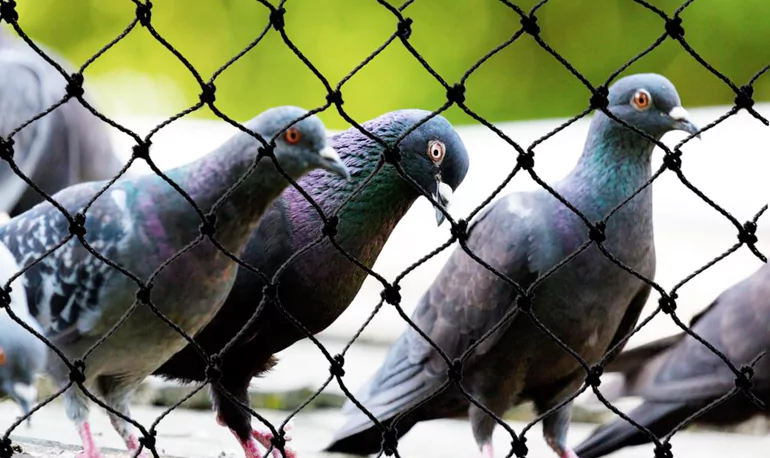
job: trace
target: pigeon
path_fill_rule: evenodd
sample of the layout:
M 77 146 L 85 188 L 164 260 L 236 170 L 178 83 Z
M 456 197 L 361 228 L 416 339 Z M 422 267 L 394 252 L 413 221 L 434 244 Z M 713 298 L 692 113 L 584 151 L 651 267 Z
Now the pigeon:
M 13 136 L 14 159 L 20 170 L 45 192 L 51 194 L 71 185 L 83 182 L 107 180 L 118 174 L 123 166 L 115 154 L 104 122 L 92 114 L 77 100 L 71 99 L 50 113 L 26 126 Z M 9 134 L 62 100 L 66 92 L 67 81 L 57 70 L 20 39 L 11 38 L 5 29 L 0 28 L 0 136 L 7 141 Z M 6 162 L 0 160 L 0 213 L 7 213 L 12 218 L 44 200 L 41 195 L 17 176 Z M 72 73 L 70 66 L 66 60 L 42 46 L 38 45 L 50 57 L 62 66 L 68 73 Z M 93 106 L 90 96 L 83 95 L 86 101 Z
M 281 304 L 313 334 L 323 331 L 345 310 L 355 297 L 367 275 L 363 269 L 351 262 L 326 238 L 293 260 L 278 276 L 276 292 Z M 372 266 L 395 226 L 420 195 L 414 187 L 398 174 L 394 166 L 386 163 L 368 184 L 344 206 L 339 214 L 335 240 L 346 252 L 368 268 Z M 469 166 L 469 158 L 462 140 L 445 118 L 437 114 L 411 132 L 399 143 L 401 165 L 406 173 L 446 209 L 454 192 L 464 179 Z M 247 245 L 241 258 L 271 278 L 286 260 L 321 236 L 323 227 L 316 210 L 297 192 L 288 189 L 268 210 Z M 220 383 L 225 390 L 246 406 L 249 402 L 248 389 L 251 378 L 262 375 L 276 364 L 276 354 L 306 336 L 284 317 L 274 305 L 266 305 L 252 325 L 222 357 Z M 348 183 L 334 177 L 313 172 L 299 182 L 327 214 L 339 208 L 375 169 L 385 148 L 354 127 L 331 137 L 330 141 L 351 171 L 352 180 Z M 232 291 L 221 310 L 195 339 L 208 353 L 219 352 L 236 334 L 255 312 L 263 296 L 264 280 L 241 267 Z M 220 423 L 230 428 L 249 458 L 254 458 L 253 450 L 257 443 L 269 448 L 272 433 L 251 429 L 251 415 L 230 399 L 216 386 L 212 386 L 212 400 Z M 405 109 L 384 114 L 363 124 L 363 128 L 391 145 L 421 121 L 429 116 L 431 112 L 417 109 Z M 206 365 L 194 348 L 188 345 L 154 373 L 164 378 L 188 383 L 206 381 Z M 436 220 L 439 225 L 444 221 L 444 215 L 437 209 Z
M 265 146 L 248 132 L 239 132 L 213 151 L 193 162 L 166 172 L 166 176 L 184 190 L 204 213 L 206 223 L 183 196 L 158 174 L 122 178 L 109 187 L 87 210 L 83 208 L 106 184 L 102 182 L 89 182 L 68 187 L 53 196 L 62 207 L 75 216 L 71 222 L 49 202 L 41 203 L 0 227 L 0 240 L 7 245 L 20 265 L 27 266 L 25 288 L 31 313 L 43 328 L 46 337 L 72 362 L 73 371 L 56 355 L 51 355 L 45 371 L 62 390 L 72 380 L 83 379 L 84 386 L 117 412 L 129 417 L 129 397 L 142 380 L 187 343 L 183 336 L 150 310 L 149 301 L 171 322 L 192 337 L 215 315 L 236 280 L 237 264 L 230 258 L 241 252 L 265 209 L 289 184 L 270 157 L 270 151 L 281 168 L 295 180 L 313 168 L 322 168 L 346 178 L 350 175 L 334 149 L 327 145 L 324 125 L 316 115 L 294 121 L 309 114 L 304 109 L 288 106 L 269 109 L 247 122 L 244 127 L 271 141 Z M 79 432 L 86 458 L 99 457 L 88 423 L 88 397 L 74 385 L 64 393 L 65 412 Z M 111 423 L 133 453 L 141 446 L 125 419 L 110 412 Z M 118 265 L 149 286 L 140 289 L 135 280 L 116 270 Z M 85 249 L 85 241 L 105 260 L 99 259 Z M 153 274 L 164 262 L 168 264 L 158 275 Z M 128 318 L 112 333 L 122 317 Z
M 44 369 L 47 358 L 47 349 L 44 342 L 28 331 L 17 322 L 12 319 L 6 310 L 0 310 L 0 397 L 9 397 L 21 407 L 24 416 L 29 415 L 32 406 L 36 401 L 37 397 L 36 378 Z M 10 301 L 10 307 L 16 317 L 41 335 L 42 330 L 37 321 L 29 315 L 26 295 L 18 277 L 14 283 L 20 286 L 11 289 L 7 297 Z M 21 270 L 10 251 L 4 244 L 0 243 L 0 286 L 4 285 L 6 281 Z M 32 417 L 27 417 L 28 425 Z
M 605 372 L 620 372 L 623 376 L 620 381 L 602 392 L 613 391 L 610 401 L 622 396 L 634 396 L 643 398 L 643 403 L 627 415 L 637 423 L 647 428 L 659 438 L 672 432 L 682 422 L 721 398 L 736 386 L 736 374 L 720 357 L 690 335 L 684 332 L 654 341 L 622 353 L 605 368 Z M 765 265 L 748 277 L 725 291 L 690 321 L 691 330 L 722 353 L 737 368 L 754 363 L 751 393 L 766 406 L 770 401 L 770 362 L 764 353 L 770 352 L 770 267 Z M 623 419 L 618 419 L 600 427 L 574 449 L 580 458 L 598 458 L 624 447 L 650 442 L 650 437 Z M 725 426 L 737 424 L 759 414 L 768 415 L 767 411 L 761 409 L 742 393 L 738 393 L 694 419 L 694 424 Z
M 412 320 L 452 361 L 469 352 L 461 367 L 449 369 L 441 354 L 410 326 L 392 345 L 381 367 L 355 397 L 381 423 L 398 429 L 393 434 L 400 437 L 419 421 L 468 415 L 474 436 L 483 458 L 493 458 L 492 435 L 496 420 L 470 401 L 453 385 L 421 405 L 422 401 L 444 384 L 450 374 L 462 377 L 462 385 L 473 398 L 499 417 L 513 406 L 531 400 L 540 415 L 566 401 L 583 383 L 587 373 L 579 363 L 521 313 L 493 329 L 518 304 L 529 304 L 536 319 L 590 364 L 597 363 L 611 346 L 618 341 L 634 326 L 651 290 L 647 284 L 612 263 L 593 243 L 541 282 L 535 282 L 590 240 L 587 224 L 545 189 L 506 195 L 483 209 L 468 225 L 467 248 L 479 258 L 525 290 L 535 284 L 532 295 L 519 295 L 514 287 L 469 256 L 458 246 L 413 311 Z M 592 222 L 600 221 L 650 179 L 653 142 L 598 110 L 592 120 L 583 151 L 571 173 L 551 186 Z M 656 139 L 673 130 L 698 133 L 670 80 L 658 74 L 633 74 L 617 80 L 608 90 L 609 113 Z M 647 186 L 606 221 L 604 248 L 627 266 L 649 279 L 655 272 L 651 190 Z M 349 400 L 343 409 L 347 419 L 325 451 L 364 455 L 395 446 L 389 433 L 384 444 L 380 429 Z M 565 444 L 571 409 L 569 402 L 542 422 L 546 442 L 562 458 L 575 457 Z M 488 332 L 492 333 L 486 340 L 479 340 Z

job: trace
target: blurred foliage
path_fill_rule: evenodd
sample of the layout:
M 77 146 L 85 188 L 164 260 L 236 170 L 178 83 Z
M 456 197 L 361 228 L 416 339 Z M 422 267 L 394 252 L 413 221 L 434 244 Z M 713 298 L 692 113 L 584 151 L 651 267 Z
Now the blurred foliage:
M 537 12 L 542 38 L 595 85 L 656 40 L 664 30 L 664 22 L 657 15 L 630 0 L 551 0 Z M 475 71 L 467 81 L 466 104 L 491 121 L 575 115 L 588 105 L 589 90 L 526 34 Z M 168 116 L 196 103 L 200 88 L 188 70 L 139 24 L 125 38 L 86 68 L 86 82 L 96 88 L 99 105 L 109 116 L 126 112 Z M 289 0 L 286 6 L 286 31 L 291 40 L 331 83 L 335 85 L 387 39 L 396 28 L 397 19 L 375 0 Z M 520 29 L 520 17 L 498 0 L 417 0 L 403 13 L 414 20 L 410 42 L 445 80 L 453 84 L 481 57 Z M 205 79 L 257 37 L 268 23 L 268 10 L 255 0 L 155 0 L 152 10 L 152 23 L 160 35 L 181 52 Z M 272 28 L 260 43 L 216 79 L 216 106 L 233 118 L 244 121 L 269 106 L 291 104 L 311 108 L 324 105 L 326 92 L 316 76 L 291 52 Z M 770 61 L 767 20 L 770 15 L 768 0 L 695 0 L 682 14 L 686 40 L 704 59 L 740 86 Z M 125 29 L 135 16 L 135 6 L 130 0 L 17 0 L 21 27 L 28 34 L 80 66 Z M 359 122 L 394 109 L 410 107 L 436 109 L 447 99 L 443 88 L 397 40 L 342 87 L 345 110 Z M 631 66 L 626 72 L 660 72 L 676 83 L 686 107 L 732 103 L 734 95 L 730 89 L 669 38 L 660 47 Z M 770 100 L 770 74 L 755 83 L 755 100 Z M 332 109 L 321 115 L 329 128 L 349 127 Z M 652 0 L 654 5 L 671 15 L 683 0 Z M 472 121 L 455 107 L 446 116 L 458 124 Z M 515 2 L 525 10 L 533 6 L 534 0 Z M 206 107 L 192 116 L 214 117 Z

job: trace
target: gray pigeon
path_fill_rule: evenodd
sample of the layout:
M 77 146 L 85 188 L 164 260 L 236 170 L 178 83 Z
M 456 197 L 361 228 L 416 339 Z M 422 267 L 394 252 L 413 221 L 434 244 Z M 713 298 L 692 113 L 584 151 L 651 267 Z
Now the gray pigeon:
M 509 194 L 486 208 L 469 226 L 467 246 L 478 257 L 525 289 L 533 287 L 532 312 L 539 321 L 588 362 L 594 364 L 635 325 L 651 287 L 609 261 L 594 243 L 540 283 L 534 282 L 589 241 L 589 230 L 583 220 L 544 189 L 531 192 Z M 411 319 L 453 360 L 471 349 L 461 368 L 455 367 L 449 372 L 462 375 L 462 385 L 475 399 L 500 417 L 512 406 L 530 399 L 541 414 L 567 400 L 587 378 L 583 367 L 521 312 L 472 349 L 470 348 L 519 303 L 526 305 L 528 301 L 519 297 L 515 288 L 457 248 L 417 306 Z M 356 398 L 381 422 L 389 426 L 398 415 L 396 436 L 404 435 L 418 421 L 469 415 L 475 439 L 485 458 L 493 457 L 491 435 L 497 423 L 479 407 L 472 405 L 453 385 L 422 405 L 416 406 L 447 380 L 447 365 L 438 352 L 410 327 L 391 348 L 381 368 Z M 606 218 L 609 212 L 640 188 L 651 177 L 651 153 L 655 144 L 597 110 L 593 118 L 583 152 L 574 169 L 552 187 L 593 222 Z M 657 74 L 637 74 L 622 78 L 609 88 L 609 112 L 657 139 L 673 129 L 696 133 L 671 82 Z M 622 262 L 649 279 L 655 272 L 651 190 L 648 186 L 606 221 L 606 239 L 601 245 Z M 326 450 L 354 454 L 377 453 L 383 443 L 381 431 L 350 401 L 343 410 L 349 417 Z M 543 421 L 544 438 L 561 458 L 574 457 L 565 442 L 572 404 L 568 403 Z
M 0 227 L 0 241 L 6 244 L 21 265 L 28 266 L 43 259 L 28 270 L 25 285 L 31 314 L 39 321 L 47 336 L 70 360 L 85 359 L 84 385 L 117 411 L 129 416 L 129 396 L 144 378 L 187 343 L 182 336 L 154 314 L 147 305 L 135 302 L 151 300 L 164 316 L 192 337 L 210 320 L 226 298 L 235 279 L 237 263 L 215 246 L 214 240 L 232 255 L 239 255 L 266 208 L 289 184 L 270 158 L 262 157 L 251 174 L 239 181 L 254 164 L 262 143 L 247 133 L 239 132 L 217 149 L 194 162 L 166 172 L 167 176 L 185 190 L 203 211 L 217 218 L 202 225 L 200 216 L 178 191 L 156 174 L 119 179 L 85 211 L 83 206 L 106 184 L 93 182 L 72 186 L 56 194 L 54 199 L 70 213 L 85 212 L 85 222 L 80 227 L 77 215 L 72 223 L 48 202 L 40 204 Z M 318 166 L 348 178 L 348 172 L 335 150 L 327 145 L 324 124 L 314 115 L 293 123 L 308 112 L 295 106 L 269 109 L 244 125 L 274 143 L 274 158 L 294 180 Z M 74 385 L 63 395 L 68 418 L 76 424 L 87 458 L 100 456 L 89 431 L 87 397 Z M 46 371 L 61 388 L 80 377 L 77 370 L 73 372 L 55 355 L 50 356 Z M 112 414 L 112 425 L 133 452 L 140 446 L 127 422 Z M 151 285 L 149 291 L 138 293 L 137 282 L 86 251 L 84 241 L 106 259 Z M 124 314 L 129 317 L 113 334 L 108 333 Z M 158 266 L 174 258 L 157 276 L 151 277 Z M 110 337 L 90 351 L 106 332 Z M 185 247 L 191 248 L 175 257 Z
M 704 345 L 688 334 L 681 333 L 643 345 L 622 353 L 606 368 L 606 372 L 619 372 L 623 374 L 622 380 L 601 392 L 613 391 L 610 401 L 621 396 L 635 396 L 643 398 L 644 402 L 627 415 L 659 437 L 669 434 L 682 422 L 719 399 L 736 386 L 737 376 L 723 360 Z M 744 365 L 750 366 L 763 352 L 770 353 L 770 266 L 764 266 L 753 274 L 724 292 L 704 310 L 692 319 L 690 325 L 692 331 L 720 351 L 739 369 Z M 599 428 L 575 449 L 580 458 L 598 458 L 624 447 L 650 442 L 649 436 L 619 417 L 618 419 Z M 734 425 L 759 414 L 768 415 L 767 411 L 761 409 L 742 393 L 738 393 L 695 419 L 693 424 L 720 426 Z M 770 401 L 770 359 L 765 354 L 753 368 L 753 386 L 750 392 L 766 406 Z
M 86 181 L 106 180 L 116 175 L 123 166 L 115 154 L 107 132 L 107 125 L 91 113 L 74 98 L 47 115 L 31 123 L 13 136 L 15 154 L 14 159 L 21 170 L 46 193 L 51 194 L 71 185 Z M 21 39 L 12 38 L 6 30 L 0 27 L 0 135 L 5 139 L 13 131 L 60 101 L 66 93 L 66 79 Z M 7 163 L 0 161 L 0 212 L 15 216 L 29 209 L 44 199 L 16 175 Z M 41 46 L 44 52 L 61 65 L 68 73 L 72 73 L 70 66 L 63 58 Z M 83 97 L 93 106 L 93 102 L 87 94 Z
M 338 246 L 364 266 L 371 268 L 394 228 L 421 194 L 389 164 L 380 168 L 384 146 L 352 127 L 328 139 L 351 171 L 352 178 L 347 183 L 335 176 L 314 171 L 299 181 L 327 215 L 341 208 L 334 245 L 328 238 L 314 244 L 322 235 L 323 225 L 316 209 L 293 188 L 289 188 L 269 207 L 243 252 L 242 259 L 270 278 L 289 260 L 294 259 L 278 276 L 276 292 L 282 305 L 312 333 L 319 333 L 333 323 L 351 303 L 367 276 L 366 271 L 345 257 Z M 221 351 L 237 334 L 241 337 L 222 355 L 220 384 L 212 385 L 211 393 L 218 421 L 229 428 L 239 441 L 247 458 L 262 456 L 258 446 L 270 447 L 272 434 L 252 429 L 250 412 L 240 407 L 249 403 L 248 387 L 253 377 L 261 376 L 278 362 L 275 355 L 306 336 L 269 302 L 247 329 L 240 331 L 254 314 L 263 297 L 265 280 L 245 269 L 240 269 L 236 281 L 225 303 L 217 314 L 194 339 L 209 354 Z M 453 192 L 463 181 L 469 167 L 468 153 L 459 135 L 444 117 L 420 109 L 403 109 L 384 114 L 364 123 L 362 128 L 391 145 L 398 143 L 403 171 L 444 207 L 449 203 Z M 153 373 L 167 379 L 202 382 L 209 378 L 205 362 L 193 345 L 188 345 Z M 274 457 L 283 452 L 289 458 L 293 451 L 273 448 Z M 437 225 L 442 223 L 445 215 L 437 210 Z
M 21 408 L 24 415 L 28 415 L 37 398 L 36 377 L 44 368 L 47 358 L 47 348 L 43 342 L 11 318 L 6 310 L 0 310 L 0 397 L 7 396 L 17 403 Z M 22 280 L 17 278 L 8 298 L 11 300 L 10 307 L 16 317 L 42 335 L 42 330 L 37 322 L 29 314 L 26 295 L 21 284 Z M 0 288 L 5 284 L 7 280 L 21 270 L 11 253 L 5 245 L 0 242 Z

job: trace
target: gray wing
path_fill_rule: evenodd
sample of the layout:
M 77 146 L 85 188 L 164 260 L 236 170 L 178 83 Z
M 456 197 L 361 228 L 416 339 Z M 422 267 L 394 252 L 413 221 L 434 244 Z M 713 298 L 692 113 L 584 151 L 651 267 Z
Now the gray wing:
M 479 264 L 458 246 L 418 305 L 412 317 L 416 325 L 451 358 L 457 358 L 498 323 L 515 304 L 516 290 L 504 281 Z M 410 326 L 392 347 L 383 365 L 366 388 L 356 397 L 380 420 L 385 420 L 407 410 L 430 394 L 446 379 L 447 365 L 439 353 Z M 525 288 L 539 275 L 529 270 L 531 216 L 523 217 L 534 204 L 530 194 L 518 194 L 507 197 L 519 199 L 525 212 L 513 213 L 506 199 L 499 200 L 478 217 L 471 226 L 468 247 L 480 258 Z M 344 410 L 351 415 L 347 424 L 335 436 L 345 437 L 369 426 L 369 420 L 349 401 Z M 477 357 L 489 351 L 507 328 L 506 324 L 478 346 L 465 362 L 466 367 L 472 365 Z
M 48 255 L 43 256 L 70 235 L 69 224 L 65 217 L 48 202 L 44 202 L 23 213 L 0 227 L 0 241 L 6 245 L 21 267 L 32 266 L 26 271 L 24 284 L 30 313 L 40 324 L 46 336 L 55 343 L 72 343 L 96 328 L 102 314 L 99 295 L 103 293 L 102 289 L 118 272 L 88 252 L 75 237 Z M 125 202 L 116 204 L 112 194 L 121 191 L 116 184 L 89 208 L 86 224 L 88 242 L 107 258 L 114 258 L 115 252 L 130 233 L 132 217 Z M 52 196 L 71 214 L 81 211 L 82 207 L 104 184 L 95 182 L 75 185 Z
M 57 102 L 64 93 L 64 78 L 57 80 L 49 76 L 39 57 L 33 56 L 28 52 L 11 47 L 0 48 L 0 135 L 6 138 L 13 131 Z M 33 174 L 46 154 L 55 154 L 50 149 L 60 149 L 62 145 L 56 143 L 51 136 L 59 115 L 55 112 L 32 123 L 14 135 L 14 158 L 20 169 L 28 176 Z M 0 211 L 10 213 L 27 186 L 21 179 L 17 178 L 5 161 L 0 164 Z
M 735 375 L 725 363 L 708 348 L 689 335 L 681 333 L 633 350 L 617 362 L 620 368 L 635 375 L 635 391 L 647 400 L 670 402 L 711 398 L 721 396 L 734 387 Z M 691 329 L 721 352 L 737 367 L 749 363 L 763 351 L 770 353 L 770 269 L 764 266 L 750 277 L 728 289 L 691 321 Z M 770 364 L 766 355 L 755 368 L 755 386 L 761 390 L 770 389 Z

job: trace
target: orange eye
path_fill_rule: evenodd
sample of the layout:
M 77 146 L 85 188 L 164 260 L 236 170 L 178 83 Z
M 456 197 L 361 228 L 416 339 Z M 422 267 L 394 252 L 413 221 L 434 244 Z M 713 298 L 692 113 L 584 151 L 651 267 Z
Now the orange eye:
M 298 129 L 292 127 L 286 130 L 284 137 L 285 136 L 286 143 L 293 144 L 291 145 L 298 143 L 301 139 L 301 134 Z
M 634 95 L 632 99 L 632 103 L 635 108 L 639 110 L 644 110 L 648 108 L 651 102 L 651 97 L 649 93 L 643 89 L 639 89 Z
M 1 347 L 0 349 L 0 366 L 5 365 L 7 361 L 6 359 L 6 355 L 3 349 Z
M 438 141 L 433 141 L 429 143 L 428 154 L 430 158 L 434 163 L 439 164 L 443 159 L 445 155 L 445 146 L 442 142 Z

